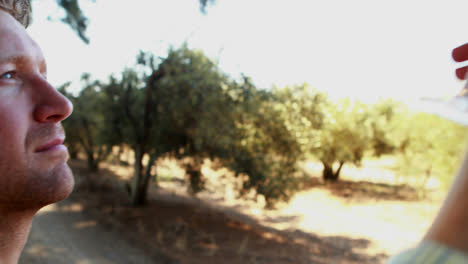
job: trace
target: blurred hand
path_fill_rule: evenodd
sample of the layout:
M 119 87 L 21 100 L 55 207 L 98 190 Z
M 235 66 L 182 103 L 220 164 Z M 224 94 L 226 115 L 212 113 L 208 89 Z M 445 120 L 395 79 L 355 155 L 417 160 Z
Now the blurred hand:
M 458 47 L 453 50 L 452 55 L 453 59 L 457 62 L 463 62 L 468 60 L 468 43 L 465 44 Z M 465 80 L 466 74 L 468 70 L 468 66 L 464 66 L 457 69 L 456 70 L 456 74 L 457 78 L 461 80 Z

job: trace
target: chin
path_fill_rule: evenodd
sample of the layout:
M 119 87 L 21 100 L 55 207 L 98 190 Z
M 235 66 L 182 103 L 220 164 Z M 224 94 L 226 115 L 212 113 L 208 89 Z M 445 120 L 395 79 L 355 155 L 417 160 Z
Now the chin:
M 68 165 L 65 162 L 58 165 L 52 170 L 45 173 L 35 173 L 35 179 L 34 184 L 30 185 L 28 189 L 29 194 L 26 202 L 29 203 L 30 207 L 40 208 L 50 204 L 55 203 L 61 201 L 65 199 L 72 193 L 74 185 L 74 180 L 72 172 Z
M 66 162 L 56 168 L 56 169 L 53 173 L 58 175 L 54 175 L 57 180 L 55 185 L 55 189 L 50 192 L 54 195 L 53 196 L 51 200 L 54 200 L 51 202 L 57 202 L 65 199 L 72 193 L 74 185 L 74 179 L 73 174 Z

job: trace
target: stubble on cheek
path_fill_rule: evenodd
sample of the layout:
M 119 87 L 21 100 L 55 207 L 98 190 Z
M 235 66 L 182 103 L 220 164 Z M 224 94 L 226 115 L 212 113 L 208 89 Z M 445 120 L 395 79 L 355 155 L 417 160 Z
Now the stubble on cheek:
M 34 174 L 30 176 L 31 181 L 30 190 L 31 195 L 28 195 L 32 201 L 37 201 L 41 205 L 45 205 L 57 202 L 62 200 L 68 197 L 71 193 L 73 189 L 74 185 L 74 180 L 72 172 L 66 162 L 59 164 L 50 170 L 41 174 Z
M 7 169 L 7 173 L 1 175 L 0 184 L 0 207 L 10 206 L 18 208 L 40 208 L 46 205 L 60 201 L 68 197 L 72 192 L 74 185 L 74 179 L 71 170 L 65 161 L 47 170 L 36 170 L 25 163 L 26 168 L 15 168 L 11 167 Z M 0 169 L 2 169 L 2 164 L 0 161 Z
M 34 152 L 34 147 L 36 147 L 42 143 L 48 143 L 43 141 L 45 141 L 54 137 L 59 136 L 64 136 L 65 134 L 63 127 L 59 124 L 54 124 L 51 123 L 47 124 L 34 124 L 31 129 L 27 131 L 24 143 L 25 144 L 24 149 L 30 152 Z
M 63 127 L 59 124 L 53 124 L 49 125 L 41 125 L 34 127 L 27 133 L 25 142 L 27 150 L 32 154 L 26 165 L 30 181 L 30 198 L 44 205 L 56 202 L 67 198 L 72 192 L 74 185 L 74 180 L 72 172 L 67 163 L 68 155 L 50 156 L 40 153 L 34 153 L 33 148 L 39 144 L 46 143 L 43 139 L 49 140 L 55 137 L 63 137 L 64 133 Z
M 18 208 L 39 208 L 48 204 L 62 200 L 69 196 L 73 189 L 74 183 L 73 175 L 67 163 L 67 159 L 63 154 L 60 158 L 49 157 L 40 153 L 34 153 L 34 149 L 38 144 L 42 144 L 43 140 L 47 140 L 63 133 L 63 128 L 59 125 L 37 127 L 33 130 L 29 130 L 25 138 L 21 139 L 19 136 L 9 142 L 4 142 L 0 138 L 0 144 L 3 145 L 0 149 L 0 182 L 0 206 L 14 206 Z
M 9 203 L 13 204 L 24 199 L 26 191 L 26 164 L 23 159 L 19 158 L 18 155 L 15 155 L 3 152 L 0 156 L 0 205 L 3 206 L 8 205 Z

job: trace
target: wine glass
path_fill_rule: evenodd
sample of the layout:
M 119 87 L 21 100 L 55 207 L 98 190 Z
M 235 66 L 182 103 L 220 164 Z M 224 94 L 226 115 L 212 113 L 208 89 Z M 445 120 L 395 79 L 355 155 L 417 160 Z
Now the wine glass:
M 468 126 L 468 83 L 467 81 L 464 87 L 456 96 L 451 98 L 447 100 L 435 99 L 422 99 L 425 106 L 424 111 L 434 114 L 462 125 L 464 126 Z M 466 79 L 468 81 L 468 73 Z

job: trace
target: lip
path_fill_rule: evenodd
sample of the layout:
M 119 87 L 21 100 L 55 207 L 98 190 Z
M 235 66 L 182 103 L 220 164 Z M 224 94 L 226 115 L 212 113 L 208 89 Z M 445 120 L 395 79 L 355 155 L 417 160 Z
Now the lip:
M 45 144 L 36 148 L 35 152 L 43 152 L 48 151 L 54 149 L 59 146 L 62 146 L 64 141 L 64 139 L 58 138 L 53 140 L 52 140 Z

